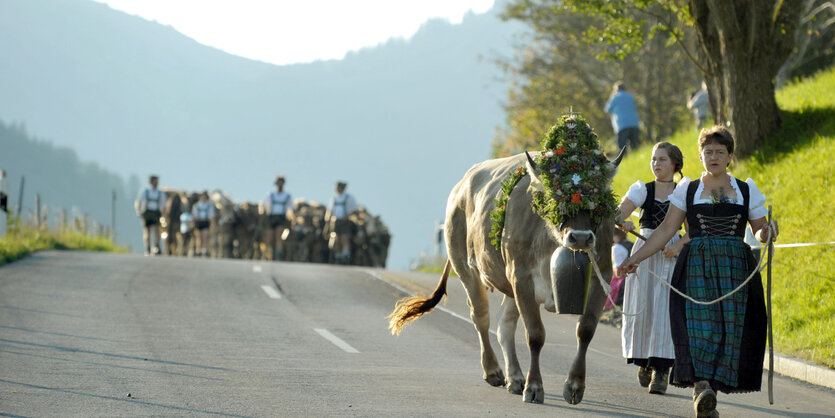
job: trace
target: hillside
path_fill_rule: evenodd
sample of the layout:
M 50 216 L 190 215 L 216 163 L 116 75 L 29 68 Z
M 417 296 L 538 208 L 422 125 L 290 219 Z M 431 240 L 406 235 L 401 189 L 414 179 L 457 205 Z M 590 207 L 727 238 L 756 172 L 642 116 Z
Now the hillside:
M 57 225 L 60 212 L 65 209 L 70 220 L 88 215 L 91 223 L 95 221 L 104 226 L 111 226 L 112 208 L 112 193 L 116 194 L 116 242 L 137 249 L 142 248 L 140 227 L 133 210 L 133 201 L 138 191 L 138 180 L 134 177 L 129 185 L 118 175 L 94 163 L 82 162 L 74 151 L 66 147 L 58 147 L 49 142 L 33 137 L 21 126 L 8 125 L 0 120 L 0 167 L 7 171 L 10 203 L 16 208 L 19 203 L 21 178 L 25 179 L 23 189 L 23 208 L 20 215 L 25 219 L 32 219 L 36 193 L 40 196 L 42 205 L 47 208 L 49 222 L 53 227 Z
M 168 27 L 119 12 L 89 0 L 5 0 L 0 20 L 0 119 L 24 123 L 30 131 L 59 145 L 72 147 L 84 161 L 93 161 L 125 177 L 159 172 L 162 185 L 185 189 L 223 189 L 238 201 L 260 200 L 268 191 L 277 172 L 288 176 L 288 190 L 295 196 L 327 202 L 337 178 L 349 181 L 348 192 L 374 213 L 380 213 L 393 232 L 392 266 L 405 268 L 409 259 L 430 245 L 434 224 L 442 217 L 447 193 L 456 180 L 474 163 L 488 157 L 495 126 L 505 123 L 501 103 L 506 87 L 491 59 L 511 54 L 513 38 L 522 28 L 499 20 L 496 11 L 466 16 L 460 25 L 431 19 L 410 40 L 397 40 L 351 53 L 345 59 L 279 67 L 238 57 L 201 45 Z M 293 40 L 275 39 L 276 47 Z
M 781 230 L 778 244 L 834 242 L 835 238 L 833 231 L 832 209 L 835 205 L 835 196 L 832 192 L 835 181 L 835 166 L 830 158 L 835 152 L 835 95 L 835 67 L 808 79 L 789 84 L 776 93 L 783 123 L 781 129 L 771 137 L 761 151 L 752 157 L 732 164 L 730 172 L 739 179 L 753 178 L 760 189 L 767 197 Z M 835 244 L 799 247 L 779 247 L 775 249 L 772 275 L 773 285 L 775 350 L 835 368 L 835 327 L 835 258 Z M 622 195 L 636 179 L 647 181 L 653 179 L 649 167 L 651 146 L 646 146 L 624 158 L 612 188 Z M 679 146 L 685 157 L 684 175 L 693 178 L 698 177 L 702 170 L 698 157 L 697 130 L 686 130 L 666 140 Z

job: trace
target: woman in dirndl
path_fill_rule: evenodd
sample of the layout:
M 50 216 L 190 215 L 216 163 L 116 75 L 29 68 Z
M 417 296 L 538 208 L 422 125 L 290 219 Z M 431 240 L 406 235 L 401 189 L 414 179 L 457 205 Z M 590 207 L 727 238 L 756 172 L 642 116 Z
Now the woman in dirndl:
M 766 221 L 765 198 L 751 179 L 740 182 L 726 171 L 733 157 L 734 143 L 732 134 L 722 125 L 701 131 L 698 142 L 700 160 L 705 170 L 700 178 L 692 181 L 686 177 L 679 183 L 670 199 L 671 204 L 665 219 L 641 250 L 629 257 L 617 270 L 621 274 L 634 272 L 642 260 L 662 249 L 669 239 L 678 232 L 684 219 L 688 221 L 690 241 L 680 252 L 672 278 L 672 287 L 700 303 L 696 303 L 673 292 L 670 297 L 670 319 L 675 355 L 670 383 L 682 387 L 694 387 L 694 411 L 697 417 L 718 417 L 716 392 L 739 393 L 760 391 L 766 334 L 766 315 L 762 283 L 749 247 L 744 241 L 746 223 L 750 224 L 758 241 L 765 243 L 770 235 L 774 239 L 778 233 L 777 223 Z M 752 280 L 737 292 L 731 293 L 753 275 Z M 715 300 L 727 295 L 721 302 Z
M 648 393 L 661 394 L 666 393 L 669 372 L 674 362 L 674 350 L 671 335 L 669 309 L 669 288 L 658 280 L 669 283 L 675 266 L 675 259 L 687 239 L 675 234 L 666 244 L 663 250 L 655 253 L 641 262 L 638 271 L 627 276 L 624 288 L 624 314 L 622 320 L 622 352 L 628 363 L 638 366 L 638 382 L 643 387 L 648 387 Z M 641 208 L 640 233 L 645 237 L 650 237 L 665 218 L 669 205 L 669 200 L 676 186 L 674 176 L 677 172 L 682 178 L 683 156 L 678 147 L 667 142 L 659 142 L 653 148 L 650 166 L 655 178 L 652 182 L 637 181 L 629 188 L 619 207 L 620 219 L 626 219 L 636 208 Z M 630 220 L 621 222 L 619 228 L 626 231 L 634 230 L 635 226 Z M 633 255 L 645 244 L 638 240 L 632 250 Z

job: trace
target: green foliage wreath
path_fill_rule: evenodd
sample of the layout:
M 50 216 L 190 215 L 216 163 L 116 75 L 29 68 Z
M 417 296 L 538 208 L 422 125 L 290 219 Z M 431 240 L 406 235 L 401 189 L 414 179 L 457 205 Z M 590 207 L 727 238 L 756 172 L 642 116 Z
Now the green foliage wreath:
M 491 232 L 489 236 L 492 237 L 491 243 L 498 249 L 500 249 L 501 236 L 504 227 L 506 210 L 506 204 L 513 189 L 516 185 L 527 173 L 526 167 L 521 166 L 511 173 L 508 179 L 501 183 L 501 192 L 495 202 L 495 209 L 489 214 L 492 222 L 491 227 Z
M 616 213 L 618 205 L 615 197 L 608 185 L 608 179 L 613 168 L 600 147 L 597 136 L 589 125 L 583 118 L 570 114 L 562 117 L 560 123 L 551 127 L 541 142 L 541 149 L 538 155 L 533 156 L 544 191 L 537 190 L 532 193 L 532 206 L 535 213 L 556 227 L 565 219 L 576 215 L 582 210 L 589 210 L 594 225 Z M 525 167 L 519 167 L 502 185 L 502 192 L 496 200 L 496 208 L 491 213 L 491 242 L 500 250 L 501 235 L 504 227 L 506 203 L 513 188 L 521 177 L 525 175 Z

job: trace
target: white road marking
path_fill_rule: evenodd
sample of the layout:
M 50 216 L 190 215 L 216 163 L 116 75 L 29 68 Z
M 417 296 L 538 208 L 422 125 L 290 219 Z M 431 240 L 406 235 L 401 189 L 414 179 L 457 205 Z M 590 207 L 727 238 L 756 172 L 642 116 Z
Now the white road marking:
M 354 348 L 341 339 L 337 337 L 325 329 L 317 328 L 316 327 L 315 331 L 320 335 L 344 351 L 348 353 L 359 353 L 359 351 Z
M 261 287 L 266 294 L 272 299 L 281 299 L 282 297 L 281 293 L 275 289 L 271 286 L 267 285 L 262 285 Z
M 262 272 L 262 267 L 259 265 L 254 265 L 253 268 L 253 272 L 258 273 Z

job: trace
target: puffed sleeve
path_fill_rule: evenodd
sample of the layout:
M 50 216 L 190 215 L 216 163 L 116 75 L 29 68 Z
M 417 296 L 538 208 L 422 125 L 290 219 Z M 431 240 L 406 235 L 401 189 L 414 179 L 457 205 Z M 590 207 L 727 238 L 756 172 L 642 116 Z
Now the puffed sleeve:
M 646 199 L 647 193 L 645 184 L 641 181 L 637 181 L 631 185 L 626 194 L 621 201 L 622 202 L 628 199 L 637 207 L 641 207 L 644 203 Z
M 767 216 L 768 212 L 767 208 L 765 206 L 766 198 L 760 191 L 752 179 L 749 178 L 745 181 L 749 188 L 749 199 L 748 216 L 750 220 L 759 219 Z
M 683 177 L 676 187 L 672 195 L 670 195 L 670 203 L 676 207 L 686 212 L 686 196 L 688 187 L 691 181 L 691 179 L 687 177 Z

